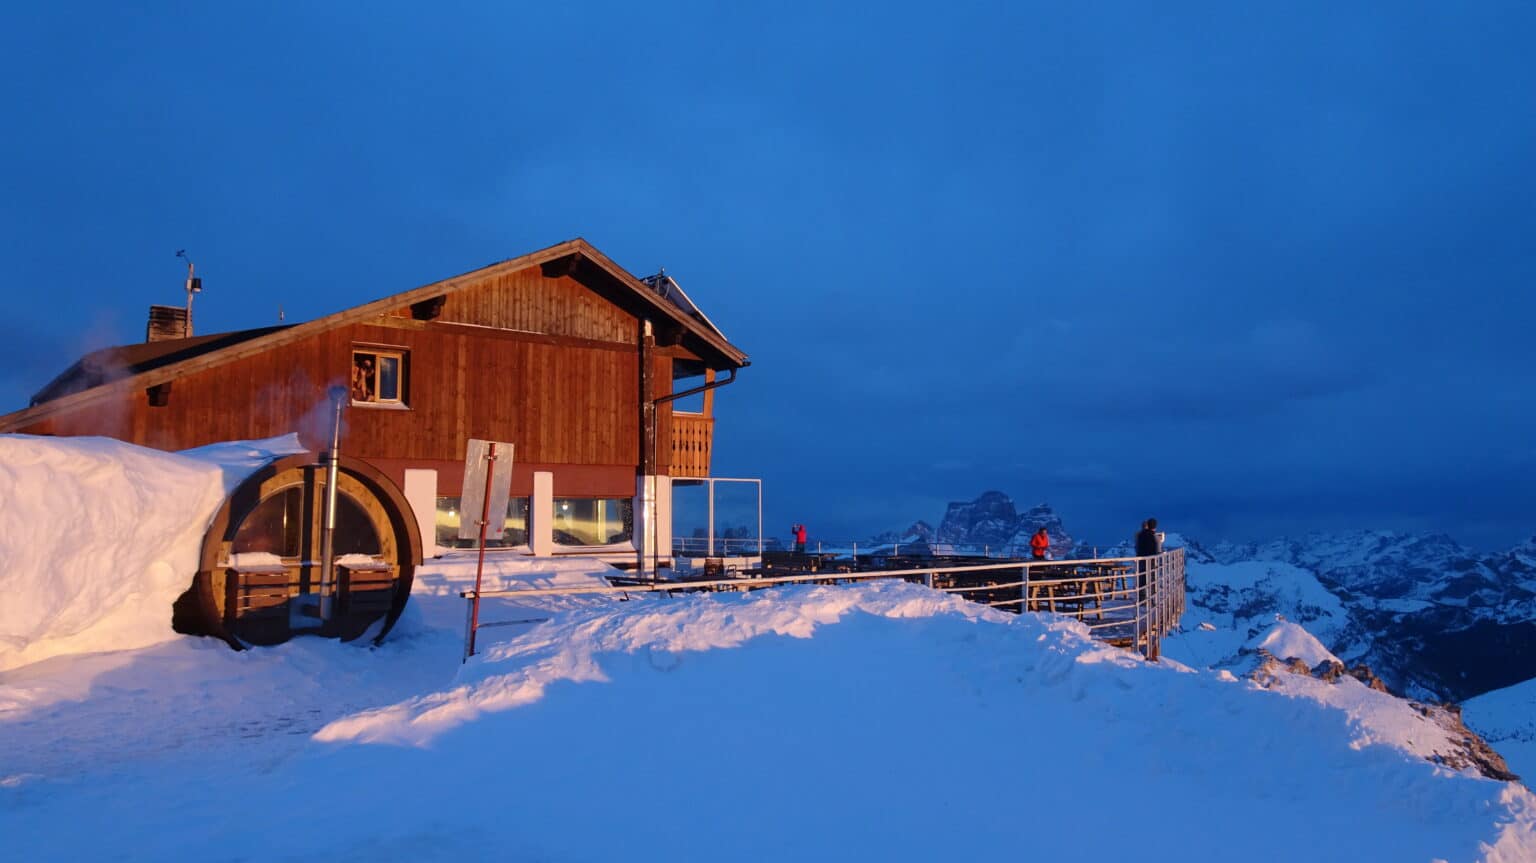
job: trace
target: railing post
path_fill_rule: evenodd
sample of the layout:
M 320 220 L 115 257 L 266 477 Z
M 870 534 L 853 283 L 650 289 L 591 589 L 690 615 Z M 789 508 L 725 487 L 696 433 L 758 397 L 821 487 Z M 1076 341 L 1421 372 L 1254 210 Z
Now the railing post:
M 1137 558 L 1136 573 L 1132 594 L 1133 600 L 1132 604 L 1133 612 L 1132 620 L 1133 626 L 1133 649 L 1141 651 L 1146 658 L 1148 650 L 1143 644 L 1144 629 L 1142 615 L 1147 586 L 1150 575 L 1150 562 L 1145 558 Z
M 1028 564 L 1021 566 L 1021 593 L 1020 614 L 1026 613 L 1029 609 L 1029 567 Z
M 461 664 L 466 662 L 471 654 L 474 637 L 474 623 L 472 610 L 473 604 L 478 598 L 466 597 L 466 605 L 465 642 L 463 655 L 461 659 Z

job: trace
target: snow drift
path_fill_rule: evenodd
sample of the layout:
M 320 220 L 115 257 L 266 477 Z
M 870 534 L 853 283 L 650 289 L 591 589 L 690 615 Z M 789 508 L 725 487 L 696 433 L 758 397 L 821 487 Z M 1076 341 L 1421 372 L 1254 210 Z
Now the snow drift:
M 281 454 L 304 451 L 294 435 L 265 441 L 220 444 L 177 455 L 104 438 L 0 435 L 0 671 L 62 654 L 140 648 L 173 638 L 171 611 L 174 600 L 190 585 L 207 525 L 229 491 L 254 470 Z
M 98 667 L 105 657 L 77 657 L 15 673 L 38 697 L 0 719 L 0 802 L 0 833 L 19 860 L 350 859 L 425 861 L 474 859 L 699 860 L 995 859 L 1482 860 L 1498 863 L 1536 858 L 1536 803 L 1526 788 L 1425 762 L 1421 726 L 1409 722 L 1403 701 L 1353 685 L 1301 680 L 1272 692 L 1223 672 L 1153 664 L 1092 640 L 1078 623 L 1043 615 L 1008 615 L 902 582 L 619 601 L 592 600 L 488 648 L 483 656 L 459 666 L 459 630 L 424 628 L 372 650 L 310 638 L 240 655 L 187 640 L 121 656 L 116 668 Z M 462 619 L 462 602 L 423 593 L 424 618 Z M 43 672 L 75 682 L 75 691 L 51 694 Z

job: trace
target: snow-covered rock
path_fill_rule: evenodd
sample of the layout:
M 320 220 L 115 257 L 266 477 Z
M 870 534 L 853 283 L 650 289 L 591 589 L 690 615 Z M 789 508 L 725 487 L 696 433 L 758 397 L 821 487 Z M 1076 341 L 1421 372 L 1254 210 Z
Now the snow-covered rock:
M 1343 664 L 1340 660 L 1324 647 L 1320 641 L 1303 627 L 1281 619 L 1267 632 L 1250 642 L 1250 648 L 1256 652 L 1263 651 L 1282 660 L 1299 659 L 1305 662 L 1309 668 L 1326 663 Z
M 1469 551 L 1445 535 L 1415 535 L 1382 531 L 1352 531 L 1258 544 L 1219 543 L 1209 549 L 1218 564 L 1283 564 L 1309 573 L 1343 605 L 1344 613 L 1334 617 L 1344 625 L 1336 631 L 1304 620 L 1334 652 L 1348 661 L 1369 663 L 1393 689 L 1423 699 L 1456 701 L 1536 676 L 1536 540 L 1495 555 Z M 1295 616 L 1306 612 L 1292 608 L 1290 592 L 1276 589 L 1268 598 L 1253 596 L 1250 608 L 1257 612 Z M 1205 606 L 1213 596 L 1191 590 L 1190 601 Z

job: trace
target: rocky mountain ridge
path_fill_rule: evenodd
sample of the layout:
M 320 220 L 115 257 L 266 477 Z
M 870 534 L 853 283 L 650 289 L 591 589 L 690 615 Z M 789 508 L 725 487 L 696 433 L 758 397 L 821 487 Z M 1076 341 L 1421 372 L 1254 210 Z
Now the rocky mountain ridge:
M 1069 557 L 1076 548 L 1076 542 L 1066 530 L 1061 519 L 1046 502 L 1020 512 L 1009 496 L 999 491 L 987 491 L 973 501 L 950 502 L 935 535 L 936 542 L 966 549 L 982 548 L 1000 554 L 1027 554 L 1031 536 L 1043 526 L 1050 538 L 1053 557 Z
M 1469 550 L 1442 534 L 1417 535 L 1388 531 L 1356 530 L 1255 544 L 1218 543 L 1207 550 L 1216 566 L 1280 564 L 1311 574 L 1342 606 L 1342 619 L 1332 620 L 1330 648 L 1341 657 L 1369 664 L 1395 690 L 1419 698 L 1456 702 L 1536 676 L 1536 538 L 1505 552 L 1485 553 Z M 1308 610 L 1290 607 L 1278 591 L 1248 597 L 1248 611 L 1308 617 Z M 1223 604 L 1214 587 L 1190 594 L 1191 603 L 1215 609 Z

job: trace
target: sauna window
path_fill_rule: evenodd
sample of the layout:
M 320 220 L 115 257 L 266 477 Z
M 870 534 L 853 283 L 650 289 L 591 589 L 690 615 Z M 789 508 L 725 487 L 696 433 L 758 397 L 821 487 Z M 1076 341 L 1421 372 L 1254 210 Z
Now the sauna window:
M 371 348 L 354 348 L 351 377 L 351 397 L 354 404 L 400 405 L 404 407 L 408 364 L 408 355 L 406 351 Z
M 373 522 L 361 505 L 347 494 L 338 494 L 335 529 L 332 542 L 334 555 L 338 557 L 350 554 L 377 556 L 382 555 L 382 544 Z
M 300 487 L 289 487 L 260 502 L 242 522 L 235 533 L 230 549 L 232 553 L 268 553 L 284 557 L 300 556 L 303 496 Z

